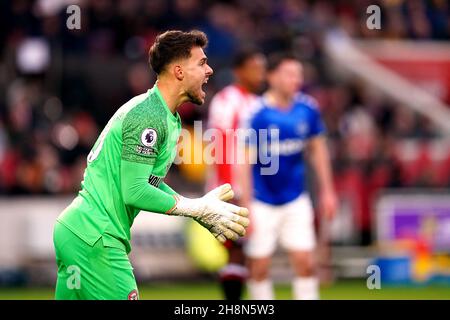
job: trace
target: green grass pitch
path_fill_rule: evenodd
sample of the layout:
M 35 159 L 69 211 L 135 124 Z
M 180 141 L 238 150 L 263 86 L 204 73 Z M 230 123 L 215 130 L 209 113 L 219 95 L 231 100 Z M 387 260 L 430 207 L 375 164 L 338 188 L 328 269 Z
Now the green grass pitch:
M 336 300 L 358 299 L 363 300 L 390 299 L 411 299 L 415 300 L 430 299 L 450 299 L 450 286 L 438 285 L 422 287 L 415 286 L 395 287 L 384 286 L 380 289 L 368 290 L 364 280 L 359 281 L 352 281 L 338 282 L 331 286 L 321 287 L 321 298 L 325 300 L 331 299 Z M 141 284 L 139 287 L 141 299 L 148 300 L 181 300 L 185 299 L 194 300 L 214 300 L 223 299 L 218 284 L 212 282 L 206 283 L 169 283 Z M 53 299 L 53 288 L 0 288 L 0 300 L 12 299 L 13 300 L 46 300 Z M 279 284 L 275 286 L 277 299 L 291 299 L 291 287 L 287 284 Z M 249 298 L 246 294 L 245 298 Z

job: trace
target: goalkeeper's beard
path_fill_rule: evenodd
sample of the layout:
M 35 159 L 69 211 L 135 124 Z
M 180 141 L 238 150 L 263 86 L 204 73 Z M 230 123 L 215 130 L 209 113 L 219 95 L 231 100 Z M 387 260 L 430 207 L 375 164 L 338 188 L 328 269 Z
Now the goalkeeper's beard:
M 206 95 L 206 93 L 202 90 L 201 86 L 199 90 L 200 92 L 200 94 L 198 94 L 190 90 L 186 92 L 189 99 L 189 101 L 193 103 L 198 105 L 202 105 L 204 102 Z

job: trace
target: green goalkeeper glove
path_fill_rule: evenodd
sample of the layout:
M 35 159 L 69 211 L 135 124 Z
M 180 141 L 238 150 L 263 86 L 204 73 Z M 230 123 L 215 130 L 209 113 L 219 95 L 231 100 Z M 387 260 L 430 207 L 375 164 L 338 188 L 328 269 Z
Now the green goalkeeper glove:
M 233 198 L 234 194 L 230 184 L 224 184 L 214 189 L 206 194 L 201 198 L 191 199 L 180 196 L 175 196 L 177 202 L 172 210 L 167 213 L 175 215 L 190 217 L 195 220 L 210 231 L 220 242 L 224 243 L 227 239 L 236 240 L 241 236 L 245 236 L 245 229 L 249 224 L 249 219 L 247 218 L 249 213 L 248 209 L 244 208 L 225 202 Z

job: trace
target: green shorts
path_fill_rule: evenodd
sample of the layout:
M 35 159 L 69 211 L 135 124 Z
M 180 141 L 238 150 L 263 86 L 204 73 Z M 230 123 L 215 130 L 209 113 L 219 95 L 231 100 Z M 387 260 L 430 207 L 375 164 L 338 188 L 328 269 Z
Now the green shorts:
M 138 300 L 138 295 L 137 286 L 132 267 L 125 250 L 105 245 L 102 236 L 92 247 L 82 240 L 60 222 L 56 222 L 54 229 L 54 243 L 56 255 L 56 261 L 58 269 L 55 298 L 58 300 L 88 299 L 127 300 Z

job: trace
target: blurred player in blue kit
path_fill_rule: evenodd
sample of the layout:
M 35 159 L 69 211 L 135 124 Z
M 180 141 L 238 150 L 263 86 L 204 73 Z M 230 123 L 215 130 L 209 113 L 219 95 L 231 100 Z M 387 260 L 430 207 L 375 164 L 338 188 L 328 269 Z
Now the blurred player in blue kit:
M 268 58 L 267 69 L 268 90 L 259 99 L 250 113 L 243 117 L 243 126 L 257 134 L 253 140 L 246 134 L 247 150 L 254 163 L 241 166 L 241 201 L 250 209 L 251 224 L 244 250 L 248 259 L 249 275 L 248 286 L 250 299 L 267 300 L 274 299 L 273 286 L 269 276 L 271 257 L 279 244 L 287 251 L 294 272 L 293 287 L 293 298 L 306 300 L 319 299 L 319 280 L 317 274 L 317 263 L 315 258 L 316 238 L 313 207 L 306 185 L 306 159 L 314 170 L 318 186 L 318 200 L 320 214 L 329 221 L 335 216 L 337 201 L 333 185 L 328 149 L 326 145 L 325 130 L 316 101 L 310 96 L 299 92 L 303 81 L 302 64 L 293 55 L 282 53 L 275 53 Z M 260 152 L 268 154 L 273 161 L 278 161 L 276 170 L 267 170 L 273 163 L 268 164 L 259 158 Z M 257 133 L 265 129 L 269 132 L 267 139 Z

